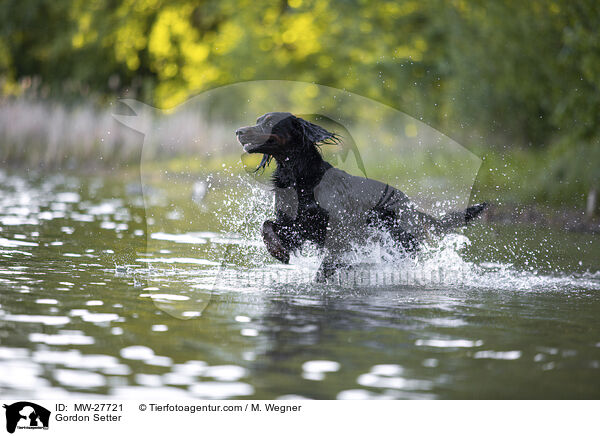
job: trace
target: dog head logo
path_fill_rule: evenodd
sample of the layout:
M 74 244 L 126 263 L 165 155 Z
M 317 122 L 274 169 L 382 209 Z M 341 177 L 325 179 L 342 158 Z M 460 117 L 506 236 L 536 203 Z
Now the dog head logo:
M 10 405 L 2 405 L 6 410 L 6 428 L 9 433 L 14 433 L 16 429 L 48 429 L 51 412 L 45 408 L 34 403 L 22 401 L 23 402 L 17 402 Z

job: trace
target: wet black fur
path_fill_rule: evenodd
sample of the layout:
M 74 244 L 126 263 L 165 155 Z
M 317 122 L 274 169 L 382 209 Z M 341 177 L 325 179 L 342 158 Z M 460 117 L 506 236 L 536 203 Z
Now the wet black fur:
M 262 146 L 270 149 L 265 153 L 256 171 L 263 170 L 274 158 L 277 165 L 272 177 L 273 185 L 278 188 L 293 188 L 296 192 L 298 200 L 297 218 L 293 220 L 288 216 L 278 211 L 275 222 L 269 222 L 288 251 L 294 251 L 300 248 L 304 241 L 311 241 L 322 247 L 325 241 L 328 216 L 325 210 L 318 206 L 314 197 L 314 189 L 319 183 L 325 172 L 333 166 L 324 161 L 318 148 L 318 144 L 339 143 L 339 137 L 319 126 L 290 114 L 273 122 L 271 113 L 258 118 L 256 126 L 242 128 L 235 131 L 240 142 L 262 140 Z M 287 262 L 290 258 L 286 257 L 280 260 Z
M 322 158 L 318 145 L 328 143 L 339 144 L 340 137 L 317 125 L 288 113 L 268 113 L 258 118 L 256 125 L 237 129 L 236 135 L 248 153 L 263 153 L 263 158 L 255 171 L 263 170 L 274 159 L 277 165 L 272 178 L 274 186 L 278 188 L 292 188 L 296 191 L 298 199 L 297 219 L 293 219 L 278 210 L 275 221 L 263 222 L 263 238 L 270 253 L 285 264 L 289 261 L 289 252 L 299 249 L 306 240 L 311 241 L 323 248 L 329 219 L 327 212 L 317 204 L 314 195 L 314 189 L 320 182 L 323 176 L 332 166 Z M 369 221 L 370 225 L 385 231 L 407 252 L 413 252 L 418 249 L 419 241 L 399 225 L 394 212 L 390 210 L 388 202 L 392 196 L 387 187 L 381 199 L 371 212 Z M 464 216 L 464 224 L 479 215 L 486 206 L 486 203 L 468 208 Z M 326 276 L 328 269 L 337 269 L 333 259 L 325 259 L 321 269 Z

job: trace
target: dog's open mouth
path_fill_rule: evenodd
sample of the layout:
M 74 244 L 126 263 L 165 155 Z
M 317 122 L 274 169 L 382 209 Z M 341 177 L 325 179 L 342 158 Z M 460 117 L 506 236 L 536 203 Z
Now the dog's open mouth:
M 262 144 L 258 143 L 259 144 L 248 142 L 242 142 L 240 141 L 242 145 L 245 152 L 250 153 L 251 153 L 259 148 Z
M 249 153 L 258 152 L 260 148 L 263 144 L 261 143 L 244 142 L 240 141 L 242 145 L 245 152 Z
M 238 141 L 242 144 L 244 151 L 248 153 L 263 152 L 263 148 L 268 145 L 269 140 L 271 140 L 273 135 L 269 134 L 255 134 L 251 135 L 238 135 Z

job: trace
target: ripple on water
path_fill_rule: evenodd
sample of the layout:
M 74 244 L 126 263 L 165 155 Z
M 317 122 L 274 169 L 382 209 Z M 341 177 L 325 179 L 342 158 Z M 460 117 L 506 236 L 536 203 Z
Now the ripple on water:
M 208 381 L 210 382 L 203 382 L 197 383 L 189 387 L 189 390 L 192 395 L 202 398 L 211 399 L 223 399 L 240 396 L 248 396 L 254 394 L 254 388 L 249 384 L 242 382 L 220 382 L 216 381 L 214 382 Z
M 161 376 L 154 374 L 149 374 L 139 373 L 135 375 L 135 383 L 139 385 L 153 387 L 159 387 L 163 385 L 163 381 Z
M 337 372 L 341 366 L 338 362 L 326 360 L 316 360 L 305 362 L 302 366 L 303 371 L 302 376 L 304 379 L 317 381 L 324 380 L 326 373 L 333 372 Z
M 37 315 L 15 314 L 4 314 L 0 316 L 1 320 L 7 321 L 29 323 L 48 325 L 62 325 L 70 323 L 70 318 L 66 316 Z
M 420 339 L 415 342 L 415 346 L 424 346 L 444 348 L 465 348 L 478 347 L 483 345 L 483 341 L 481 340 L 449 339 L 451 340 L 435 339 L 430 339 L 428 340 Z
M 0 347 L 0 359 L 4 360 L 21 359 L 27 358 L 29 355 L 29 350 L 24 348 L 18 348 Z
M 190 300 L 190 297 L 182 295 L 170 294 L 161 293 L 159 294 L 142 294 L 139 296 L 148 296 L 154 300 L 171 301 L 185 301 Z
M 0 387 L 24 390 L 35 389 L 48 384 L 47 380 L 42 378 L 42 371 L 39 365 L 27 360 L 16 359 L 3 362 L 2 365 L 2 371 L 0 371 Z
M 80 369 L 95 370 L 104 372 L 108 374 L 115 373 L 122 375 L 131 373 L 129 368 L 121 362 L 114 356 L 99 354 L 83 354 L 78 350 L 37 350 L 32 353 L 32 361 L 41 364 L 61 365 L 69 368 Z
M 515 360 L 521 358 L 522 352 L 517 350 L 513 351 L 497 351 L 486 350 L 482 351 L 478 351 L 472 356 L 476 359 L 486 359 L 507 360 Z
M 242 336 L 251 337 L 255 337 L 259 335 L 259 334 L 258 330 L 250 328 L 245 328 L 241 330 L 240 333 Z
M 378 399 L 383 400 L 388 399 L 388 400 L 397 398 L 395 396 L 388 394 L 379 394 L 363 389 L 350 389 L 339 392 L 336 398 L 339 400 L 363 400 Z
M 149 398 L 167 398 L 172 400 L 181 399 L 186 399 L 190 397 L 189 393 L 185 390 L 177 388 L 164 386 L 160 387 L 136 386 L 116 386 L 111 388 L 110 394 L 116 398 L 125 400 L 130 399 L 139 399 L 146 400 Z
M 197 236 L 198 235 L 193 233 L 181 234 L 172 234 L 161 232 L 151 233 L 151 238 L 157 240 L 161 240 L 179 243 L 194 244 L 198 244 L 198 245 L 207 243 L 208 241 L 206 238 Z
M 158 257 L 156 258 L 139 258 L 135 260 L 139 262 L 150 263 L 180 264 L 184 264 L 205 265 L 216 266 L 220 264 L 218 262 L 210 261 L 206 259 L 196 258 L 184 258 L 176 257 L 170 258 Z
M 39 225 L 39 221 L 37 219 L 29 217 L 25 218 L 26 217 L 13 216 L 7 215 L 9 216 L 0 216 L 0 224 L 8 226 L 17 226 L 30 225 L 34 226 Z
M 205 377 L 212 378 L 218 381 L 236 381 L 246 376 L 248 371 L 242 367 L 234 365 L 218 365 L 214 366 L 207 367 L 202 375 Z
M 165 367 L 171 367 L 173 363 L 173 361 L 170 357 L 166 356 L 160 356 L 156 355 L 152 357 L 143 361 L 149 365 Z
M 162 380 L 165 385 L 170 385 L 187 386 L 191 385 L 197 381 L 194 377 L 187 375 L 173 372 L 169 372 L 162 376 Z
M 192 376 L 198 376 L 204 373 L 205 370 L 208 366 L 206 362 L 194 360 L 190 360 L 182 364 L 174 364 L 172 370 L 177 373 Z
M 156 355 L 151 348 L 139 345 L 134 345 L 123 348 L 120 353 L 123 358 L 131 360 L 138 360 L 142 361 L 146 364 L 155 366 L 170 367 L 173 365 L 173 361 L 170 357 L 166 356 L 162 356 Z
M 96 324 L 103 324 L 108 323 L 113 321 L 117 321 L 121 319 L 118 314 L 110 313 L 92 313 L 85 309 L 74 309 L 70 311 L 70 316 L 75 316 L 80 317 L 85 322 Z
M 403 374 L 404 370 L 401 365 L 393 364 L 379 364 L 381 365 L 376 365 L 371 368 L 370 373 L 379 376 L 397 376 Z
M 340 369 L 340 365 L 338 362 L 326 360 L 315 360 L 313 361 L 309 361 L 305 362 L 302 366 L 303 371 L 308 372 L 335 372 Z
M 429 390 L 433 388 L 434 384 L 432 381 L 424 380 L 411 379 L 395 376 L 384 376 L 370 373 L 360 375 L 357 379 L 357 383 L 363 386 L 375 388 L 381 388 L 403 390 Z
M 98 388 L 106 385 L 106 377 L 100 374 L 94 372 L 81 370 L 61 369 L 56 369 L 53 374 L 55 378 L 61 385 L 84 389 L 89 388 Z
M 129 346 L 121 349 L 120 354 L 123 358 L 131 360 L 147 360 L 153 358 L 155 355 L 154 351 L 150 348 L 145 346 L 139 345 Z
M 62 192 L 56 194 L 56 199 L 58 202 L 67 203 L 78 203 L 80 200 L 80 196 L 78 193 L 74 192 Z
M 12 240 L 0 237 L 0 247 L 14 248 L 21 247 L 36 247 L 40 245 L 37 243 L 20 240 Z
M 54 305 L 58 304 L 58 300 L 54 299 L 38 299 L 34 301 L 38 304 L 47 305 Z
M 30 333 L 29 338 L 30 342 L 42 343 L 50 345 L 90 345 L 96 343 L 93 337 L 83 335 L 81 332 L 69 333 L 71 332 L 63 332 L 55 335 L 40 333 Z

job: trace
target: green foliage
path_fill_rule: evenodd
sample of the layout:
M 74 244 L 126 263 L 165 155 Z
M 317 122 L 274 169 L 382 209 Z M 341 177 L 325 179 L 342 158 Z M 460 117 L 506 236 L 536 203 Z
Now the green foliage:
M 468 146 L 500 155 L 513 148 L 550 149 L 547 170 L 534 178 L 540 182 L 541 198 L 556 194 L 545 187 L 564 184 L 579 197 L 597 183 L 600 106 L 600 32 L 600 9 L 595 1 L 546 0 L 485 2 L 478 0 L 388 0 L 280 0 L 275 2 L 239 0 L 90 0 L 3 0 L 0 4 L 0 92 L 6 95 L 24 93 L 70 101 L 83 97 L 106 103 L 117 95 L 138 98 L 166 109 L 177 105 L 196 93 L 233 82 L 261 79 L 285 79 L 319 83 L 355 92 L 392 106 L 422 120 Z

